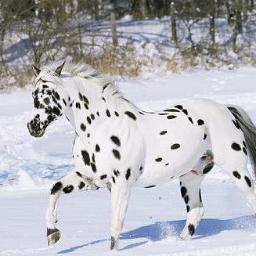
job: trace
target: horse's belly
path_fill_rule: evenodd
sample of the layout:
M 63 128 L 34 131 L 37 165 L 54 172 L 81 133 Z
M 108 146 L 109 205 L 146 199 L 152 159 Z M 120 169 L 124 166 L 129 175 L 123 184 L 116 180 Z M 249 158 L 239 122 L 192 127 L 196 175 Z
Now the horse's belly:
M 192 170 L 203 154 L 209 146 L 208 140 L 204 140 L 205 129 L 202 127 L 189 126 L 189 127 L 180 126 L 180 129 L 176 131 L 170 127 L 167 134 L 163 136 L 154 137 L 152 136 L 146 141 L 146 153 L 143 172 L 137 181 L 139 186 L 146 186 L 157 185 L 168 182 Z
M 186 161 L 185 159 L 177 164 L 173 166 L 155 167 L 146 165 L 142 175 L 141 175 L 137 181 L 137 185 L 140 186 L 144 187 L 154 185 L 160 185 L 171 181 L 176 178 L 177 178 L 193 169 L 195 165 L 199 158 L 195 157 L 194 159 L 188 159 L 191 161 Z

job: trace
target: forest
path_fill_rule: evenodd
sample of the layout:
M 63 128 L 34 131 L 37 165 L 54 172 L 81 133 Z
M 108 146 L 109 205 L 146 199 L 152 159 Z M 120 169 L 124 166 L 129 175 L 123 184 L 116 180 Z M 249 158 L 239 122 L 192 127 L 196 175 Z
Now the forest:
M 225 65 L 254 64 L 256 59 L 255 52 L 255 40 L 256 16 L 254 0 L 207 0 L 203 1 L 197 0 L 174 1 L 170 0 L 121 0 L 117 1 L 93 0 L 25 0 L 21 1 L 13 0 L 1 0 L 0 5 L 0 77 L 6 85 L 18 81 L 24 86 L 31 74 L 31 64 L 40 65 L 69 56 L 75 61 L 85 62 L 106 73 L 121 75 L 138 75 L 144 67 L 154 68 L 160 63 L 166 70 L 177 71 L 202 66 L 208 69 Z M 151 34 L 155 34 L 155 26 L 149 23 L 154 21 L 164 26 L 157 34 L 159 40 L 152 41 L 148 31 L 145 36 L 143 29 L 146 25 L 150 26 Z M 155 56 L 151 56 L 146 49 L 148 45 L 157 51 L 157 64 Z M 133 27 L 133 31 L 127 32 L 126 27 Z

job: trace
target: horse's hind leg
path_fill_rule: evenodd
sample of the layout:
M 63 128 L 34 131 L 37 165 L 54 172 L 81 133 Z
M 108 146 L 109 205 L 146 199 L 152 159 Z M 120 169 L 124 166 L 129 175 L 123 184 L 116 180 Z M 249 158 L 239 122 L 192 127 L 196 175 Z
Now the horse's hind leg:
M 78 172 L 72 171 L 72 172 L 63 177 L 63 178 L 54 184 L 51 190 L 48 206 L 46 214 L 47 230 L 48 245 L 52 245 L 56 243 L 60 238 L 60 231 L 56 228 L 57 218 L 57 203 L 60 196 L 62 192 L 65 194 L 71 193 L 75 190 L 83 190 L 87 188 L 88 188 L 88 186 L 93 189 L 92 185 L 88 183 L 88 181 L 84 178 L 80 172 Z
M 256 214 L 256 198 L 254 181 L 253 180 L 247 169 L 245 164 L 241 165 L 237 164 L 238 165 L 234 165 L 234 160 L 228 160 L 223 167 L 223 170 L 227 172 L 227 173 L 235 183 L 238 187 L 244 194 L 247 200 L 249 208 L 250 207 Z
M 256 212 L 256 196 L 254 188 L 254 182 L 249 173 L 247 167 L 247 147 L 244 141 L 243 142 L 243 137 L 239 137 L 230 142 L 219 143 L 220 148 L 214 147 L 213 150 L 215 163 L 229 175 L 229 176 L 235 183 L 238 187 L 244 194 L 246 198 L 249 205 L 254 212 Z
M 212 160 L 212 156 L 210 154 L 203 156 L 193 170 L 186 174 L 180 177 L 180 182 L 181 194 L 183 198 L 186 205 L 187 213 L 187 218 L 185 226 L 180 236 L 183 239 L 188 239 L 192 237 L 198 224 L 202 217 L 204 212 L 200 189 L 201 183 L 204 178 L 205 174 L 209 172 L 213 168 L 214 164 Z

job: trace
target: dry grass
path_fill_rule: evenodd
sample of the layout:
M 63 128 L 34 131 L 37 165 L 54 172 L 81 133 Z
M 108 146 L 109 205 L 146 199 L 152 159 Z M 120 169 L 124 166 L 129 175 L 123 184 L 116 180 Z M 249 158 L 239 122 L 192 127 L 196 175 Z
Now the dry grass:
M 140 72 L 142 67 L 142 66 L 146 64 L 142 62 L 144 61 L 137 60 L 135 50 L 130 46 L 124 46 L 126 47 L 120 46 L 116 47 L 112 46 L 106 46 L 102 48 L 102 53 L 96 55 L 92 50 L 90 53 L 86 54 L 84 58 L 86 63 L 91 65 L 95 68 L 103 73 L 114 75 L 127 76 L 138 76 Z
M 74 61 L 80 61 L 91 65 L 96 69 L 106 74 L 121 76 L 130 76 L 135 77 L 139 75 L 144 68 L 148 70 L 154 70 L 155 68 L 153 59 L 146 55 L 139 58 L 136 54 L 136 51 L 133 46 L 129 45 L 116 47 L 109 45 L 105 45 L 96 51 L 94 46 L 87 48 L 86 54 L 77 54 L 78 51 L 76 47 L 68 49 L 71 51 L 64 53 L 71 56 L 72 56 Z M 217 45 L 214 47 L 204 45 L 193 48 L 189 47 L 183 47 L 177 51 L 171 59 L 167 59 L 164 55 L 162 59 L 166 64 L 165 69 L 174 73 L 186 70 L 190 70 L 199 67 L 208 70 L 219 68 L 225 66 L 235 67 L 240 65 L 241 63 L 245 64 L 256 65 L 256 54 L 252 54 L 252 48 L 248 47 L 246 51 L 242 49 L 236 53 L 235 58 L 234 55 L 230 55 L 229 47 L 226 49 Z M 0 72 L 0 89 L 3 88 L 15 86 L 22 87 L 31 82 L 33 75 L 31 65 L 24 65 L 19 69 L 13 69 L 6 72 Z

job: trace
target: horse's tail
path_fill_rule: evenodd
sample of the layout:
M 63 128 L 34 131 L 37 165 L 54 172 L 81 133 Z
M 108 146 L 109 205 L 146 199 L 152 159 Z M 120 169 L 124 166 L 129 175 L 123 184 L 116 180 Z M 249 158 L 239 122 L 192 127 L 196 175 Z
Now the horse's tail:
M 251 162 L 254 172 L 255 177 L 256 175 L 256 127 L 247 113 L 240 107 L 232 105 L 228 105 L 228 108 L 235 118 L 239 125 L 238 127 L 240 127 L 243 132 L 248 149 Z

